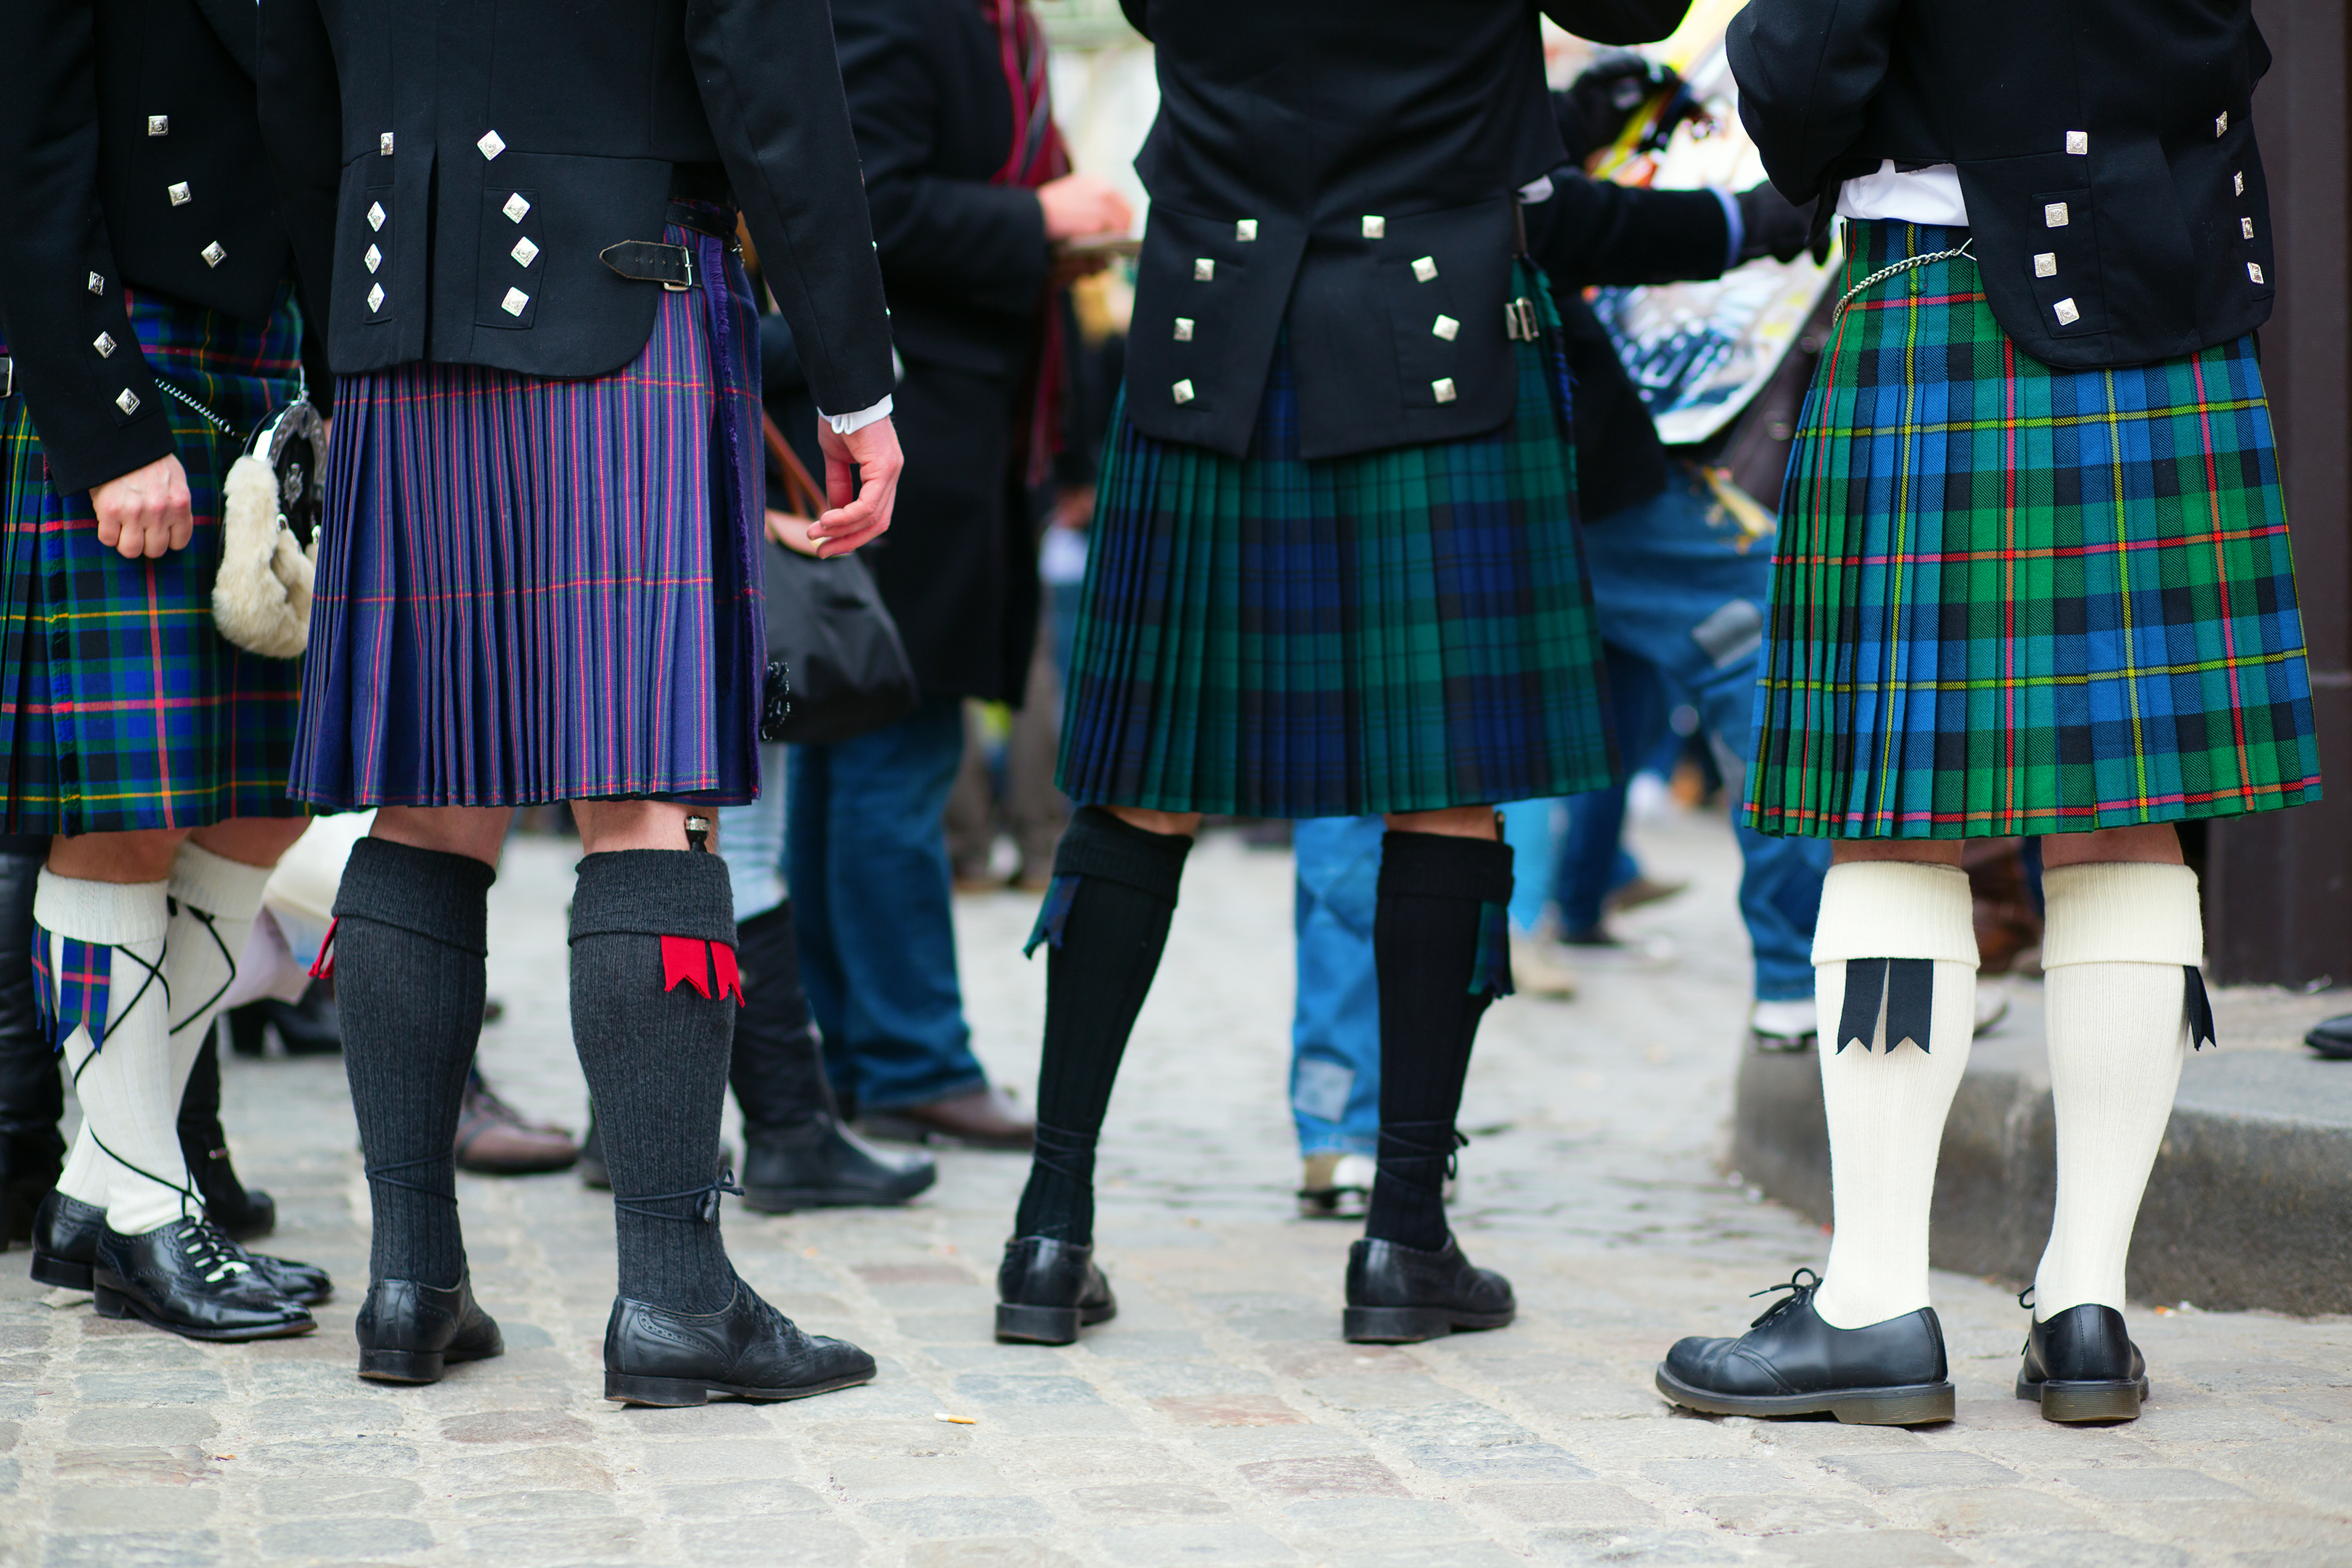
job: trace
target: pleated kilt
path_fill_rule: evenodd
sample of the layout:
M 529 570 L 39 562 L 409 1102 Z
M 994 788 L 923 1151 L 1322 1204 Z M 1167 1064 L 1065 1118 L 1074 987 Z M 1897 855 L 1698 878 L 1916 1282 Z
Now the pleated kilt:
M 1286 340 L 1277 346 L 1248 453 L 1240 458 L 1144 436 L 1115 409 L 1066 694 L 1059 784 L 1078 803 L 1291 818 L 1426 810 L 1578 793 L 1608 784 L 1615 763 L 1601 693 L 1599 642 L 1576 525 L 1566 368 L 1556 349 L 1557 318 L 1538 276 L 1523 268 L 1518 289 L 1540 301 L 1548 345 L 1517 344 L 1518 407 L 1511 422 L 1484 437 L 1312 461 L 1299 456 L 1297 391 Z
M 471 365 L 413 363 L 341 380 L 328 469 L 328 508 L 292 789 L 319 807 L 493 805 L 611 797 L 675 797 L 741 805 L 757 792 L 756 731 L 763 658 L 758 549 L 762 510 L 756 321 L 745 273 L 724 241 L 672 224 L 667 241 L 695 247 L 698 288 L 662 294 L 651 339 L 631 364 L 599 378 L 551 379 Z
M 1921 264 L 1855 296 L 1832 331 L 1802 414 L 1784 492 L 1747 809 L 1762 831 L 1841 837 L 1947 838 L 2075 831 L 2258 812 L 2318 799 L 2319 783 L 2305 649 L 2269 414 L 2251 336 L 2171 361 L 2101 370 L 2054 369 L 2020 352 L 1994 323 L 1969 258 Z M 1958 248 L 1967 231 L 1888 222 L 1851 224 L 1841 293 L 1901 258 Z
M 281 290 L 267 320 L 250 322 L 142 289 L 123 290 L 131 326 L 155 376 L 200 401 L 236 431 L 230 437 L 169 396 L 163 405 L 189 487 L 195 526 L 189 545 L 157 559 L 131 561 L 100 542 L 88 493 L 60 495 L 52 489 L 22 394 L 0 401 L 0 831 L 45 835 L 195 827 L 232 817 L 299 816 L 302 808 L 286 795 L 300 683 L 299 661 L 262 658 L 232 646 L 214 629 L 210 595 L 219 556 L 224 481 L 247 434 L 298 392 L 300 320 L 289 288 Z

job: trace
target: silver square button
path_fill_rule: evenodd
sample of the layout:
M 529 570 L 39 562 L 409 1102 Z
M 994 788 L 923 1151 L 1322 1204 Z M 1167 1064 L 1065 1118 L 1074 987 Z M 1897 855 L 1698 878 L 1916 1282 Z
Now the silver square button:
M 1440 404 L 1450 404 L 1457 399 L 1457 391 L 1454 380 L 1449 377 L 1436 379 L 1432 383 L 1433 392 L 1436 402 Z
M 2233 174 L 2233 194 L 2241 195 L 2244 193 L 2245 185 L 2244 177 L 2242 172 L 2238 172 Z
M 394 156 L 395 145 L 395 133 L 392 132 L 381 132 L 379 138 L 379 155 L 383 156 Z
M 2263 285 L 2264 281 L 2263 270 L 2258 263 L 2249 262 L 2246 267 L 2251 281 L 2257 285 Z
M 189 204 L 193 200 L 191 185 L 185 182 L 171 184 L 167 188 L 167 195 L 172 205 L 176 206 Z
M 2045 204 L 2043 208 L 2045 226 L 2052 228 L 2068 226 L 2070 220 L 2068 205 L 2065 201 Z
M 532 264 L 540 251 L 540 247 L 527 237 L 520 237 L 509 254 L 517 264 L 527 268 Z
M 2214 132 L 2217 139 L 2226 133 L 2229 122 L 2229 113 L 2225 110 L 2216 116 L 2214 122 Z
M 226 253 L 225 249 L 218 242 L 215 241 L 207 244 L 200 253 L 201 258 L 205 260 L 208 267 L 216 268 L 226 259 Z
M 1256 219 L 1244 218 L 1237 221 L 1235 226 L 1235 239 L 1240 242 L 1253 242 L 1258 237 L 1258 223 Z
M 1181 405 L 1193 401 L 1196 395 L 1192 383 L 1188 379 L 1181 379 L 1173 384 L 1172 394 L 1174 402 Z
M 1443 340 L 1450 342 L 1455 339 L 1461 327 L 1459 321 L 1449 315 L 1440 314 L 1436 318 L 1432 329 L 1433 334 Z
M 1215 263 L 1213 258 L 1197 258 L 1193 265 L 1193 277 L 1196 281 L 1209 281 L 1213 279 L 1215 269 Z
M 372 230 L 380 231 L 388 216 L 380 203 L 372 203 L 366 216 Z
M 2088 136 L 2086 132 L 2070 131 L 2065 133 L 2065 151 L 2068 155 L 2084 156 L 2088 153 Z
M 116 349 L 117 342 L 109 332 L 101 331 L 93 342 L 93 347 L 101 358 L 110 357 Z
M 105 286 L 104 279 L 97 272 L 91 271 L 87 274 L 86 287 L 89 292 L 94 296 L 103 296 Z
M 125 387 L 114 401 L 119 409 L 126 416 L 133 415 L 141 405 L 142 401 L 133 391 Z
M 510 221 L 519 224 L 531 208 L 531 204 L 518 192 L 511 194 L 500 209 Z
M 2080 312 L 2073 298 L 2067 297 L 2056 301 L 2053 308 L 2055 318 L 2061 326 L 2071 324 L 2079 320 Z
M 510 315 L 519 317 L 529 305 L 530 297 L 520 289 L 509 288 L 501 301 L 501 309 Z
M 372 286 L 366 297 L 372 311 L 380 311 L 386 295 L 380 282 Z
M 1361 218 L 1361 236 L 1367 239 L 1379 239 L 1385 237 L 1385 218 L 1381 216 L 1367 215 Z
M 162 137 L 169 134 L 170 123 L 168 115 L 152 115 L 147 118 L 147 134 L 151 137 Z
M 1438 275 L 1438 268 L 1433 257 L 1425 256 L 1416 259 L 1411 264 L 1412 274 L 1418 281 L 1424 282 L 1435 279 Z
M 1174 319 L 1173 332 L 1173 342 L 1190 342 L 1193 340 L 1195 322 L 1192 318 L 1178 317 Z
M 2255 237 L 2253 226 L 2250 216 L 2242 216 L 2241 220 L 2242 237 L 2246 239 L 2251 240 Z
M 2057 270 L 2057 259 L 2054 252 L 2036 253 L 2033 258 L 2034 274 L 2038 277 L 2053 277 Z
M 383 258 L 382 252 L 377 246 L 371 244 L 362 258 L 371 275 L 379 270 Z
M 506 144 L 495 130 L 486 132 L 475 143 L 486 161 L 495 161 L 506 148 Z

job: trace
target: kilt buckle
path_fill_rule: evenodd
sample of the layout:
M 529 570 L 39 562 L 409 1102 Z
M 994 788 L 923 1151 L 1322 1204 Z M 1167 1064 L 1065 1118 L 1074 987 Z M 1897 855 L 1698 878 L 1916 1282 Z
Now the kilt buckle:
M 1532 299 L 1522 296 L 1507 302 L 1507 336 L 1513 341 L 1537 342 L 1538 338 L 1539 322 Z
M 14 395 L 14 362 L 12 356 L 0 356 L 0 398 L 5 398 Z

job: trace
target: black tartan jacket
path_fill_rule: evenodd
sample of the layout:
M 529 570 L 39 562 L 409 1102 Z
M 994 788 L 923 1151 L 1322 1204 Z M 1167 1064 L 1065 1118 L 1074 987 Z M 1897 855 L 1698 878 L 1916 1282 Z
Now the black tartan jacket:
M 2245 334 L 2269 318 L 2276 280 L 2267 195 L 2251 119 L 2251 93 L 2271 60 L 2247 0 L 1754 0 L 1731 24 L 1727 48 L 1740 90 L 1740 111 L 1776 186 L 1792 201 L 1820 200 L 1823 225 L 1842 183 L 1895 159 L 1899 167 L 1956 163 L 1987 299 L 2002 330 L 2035 358 L 2067 368 L 2116 365 L 2179 356 Z
M 427 359 L 565 377 L 606 374 L 632 361 L 650 336 L 663 284 L 621 277 L 600 256 L 619 241 L 661 241 L 672 194 L 722 196 L 739 202 L 822 409 L 843 415 L 876 405 L 892 390 L 888 323 L 824 0 L 261 0 L 261 123 L 301 269 L 327 319 L 332 361 L 341 374 Z
M 267 316 L 291 263 L 261 151 L 253 69 L 257 32 L 252 0 L 0 0 L 0 312 L 10 324 L 7 351 L 55 488 L 69 495 L 131 471 L 174 451 L 163 396 L 128 321 L 122 289 L 128 284 L 257 322 Z M 306 333 L 305 363 L 314 400 L 325 407 L 331 390 L 318 337 Z
M 1162 102 L 1137 166 L 1151 199 L 1128 350 L 1127 413 L 1143 433 L 1238 456 L 1246 451 L 1276 339 L 1286 324 L 1297 381 L 1302 455 L 1313 458 L 1467 437 L 1494 429 L 1509 418 L 1517 395 L 1507 321 L 1516 192 L 1563 162 L 1542 71 L 1538 0 L 1120 0 L 1129 20 L 1154 42 Z M 1688 0 L 1541 0 L 1540 13 L 1596 41 L 1627 44 L 1663 37 L 1682 18 Z

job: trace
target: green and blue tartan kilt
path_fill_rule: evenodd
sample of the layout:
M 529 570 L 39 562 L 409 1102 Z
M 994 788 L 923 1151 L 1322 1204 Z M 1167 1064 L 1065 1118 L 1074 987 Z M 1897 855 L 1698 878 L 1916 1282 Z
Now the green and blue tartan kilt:
M 157 559 L 127 560 L 100 542 L 88 492 L 61 496 L 51 487 L 22 394 L 0 402 L 0 832 L 74 834 L 205 826 L 236 816 L 299 816 L 304 809 L 286 795 L 300 688 L 300 661 L 264 658 L 237 648 L 215 633 L 211 610 L 224 484 L 247 433 L 298 392 L 300 320 L 289 286 L 265 321 L 250 322 L 144 290 L 123 290 L 131 324 L 157 378 L 199 400 L 238 432 L 226 437 L 184 404 L 166 396 L 165 409 L 191 492 L 195 528 L 189 545 Z
M 1508 424 L 1482 437 L 1313 461 L 1299 456 L 1297 391 L 1286 340 L 1277 344 L 1248 453 L 1240 458 L 1144 436 L 1114 409 L 1066 699 L 1058 782 L 1076 803 L 1291 818 L 1429 810 L 1580 793 L 1609 784 L 1615 763 L 1601 694 L 1600 646 L 1577 527 L 1566 374 L 1551 302 L 1538 276 L 1522 267 L 1518 288 L 1539 300 L 1545 340 L 1517 344 L 1517 410 Z
M 2319 782 L 2305 648 L 2269 412 L 2251 336 L 2156 363 L 2089 370 L 2056 369 L 2022 353 L 1994 322 L 1969 258 L 1920 264 L 1854 296 L 1832 328 L 1801 416 L 1784 491 L 1747 805 L 1748 821 L 1764 832 L 1842 837 L 1954 838 L 2076 831 L 2252 813 L 2318 799 Z M 1958 248 L 1965 230 L 1890 222 L 1850 223 L 1841 294 L 1894 261 Z

